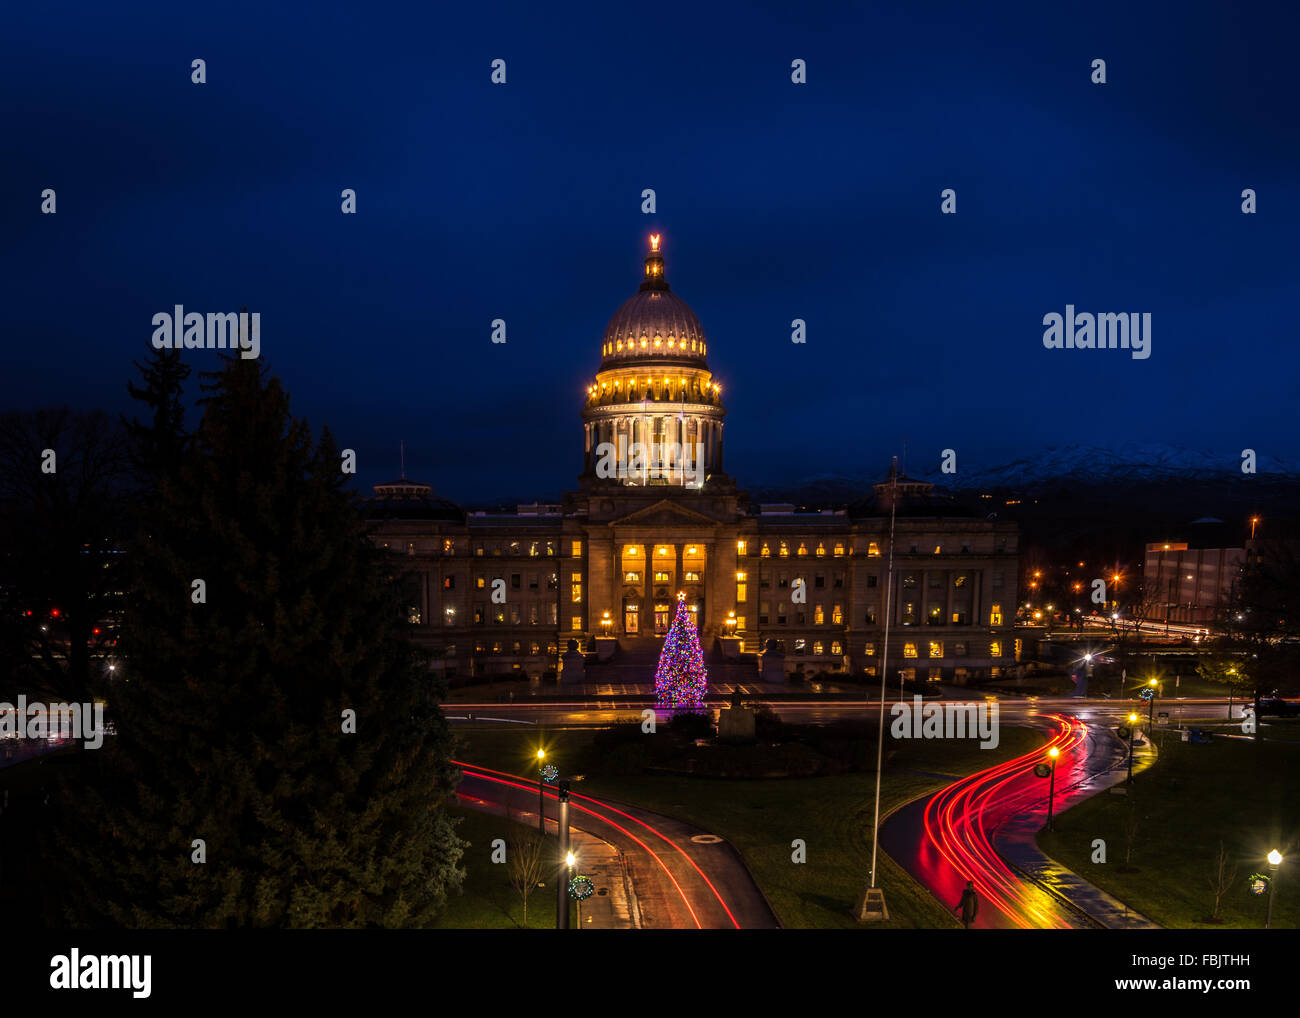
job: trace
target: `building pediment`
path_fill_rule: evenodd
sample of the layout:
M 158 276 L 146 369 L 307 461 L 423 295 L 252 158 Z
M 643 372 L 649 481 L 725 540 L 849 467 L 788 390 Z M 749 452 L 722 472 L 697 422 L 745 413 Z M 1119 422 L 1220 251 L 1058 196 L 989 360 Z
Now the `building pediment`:
M 669 499 L 663 499 L 655 503 L 622 517 L 609 521 L 609 527 L 648 527 L 659 528 L 682 527 L 716 527 L 720 521 L 685 507 Z

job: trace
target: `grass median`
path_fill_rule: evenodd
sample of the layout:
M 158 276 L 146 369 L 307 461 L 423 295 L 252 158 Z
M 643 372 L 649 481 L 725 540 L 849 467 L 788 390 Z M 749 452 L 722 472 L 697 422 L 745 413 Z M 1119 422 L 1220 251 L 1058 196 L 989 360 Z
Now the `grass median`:
M 1300 789 L 1291 777 L 1300 761 L 1300 747 L 1294 742 L 1216 738 L 1209 744 L 1192 744 L 1166 738 L 1156 764 L 1136 777 L 1128 797 L 1103 792 L 1058 816 L 1055 833 L 1040 836 L 1039 843 L 1046 853 L 1156 922 L 1169 928 L 1262 928 L 1268 896 L 1252 894 L 1248 880 L 1254 873 L 1268 874 L 1267 853 L 1275 848 L 1293 861 L 1283 863 L 1275 891 L 1273 927 L 1295 929 L 1300 922 Z M 1211 922 L 1215 898 L 1213 885 L 1223 883 L 1218 922 Z M 1096 838 L 1105 842 L 1105 862 L 1094 862 Z M 1221 881 L 1218 864 L 1220 842 L 1227 856 Z

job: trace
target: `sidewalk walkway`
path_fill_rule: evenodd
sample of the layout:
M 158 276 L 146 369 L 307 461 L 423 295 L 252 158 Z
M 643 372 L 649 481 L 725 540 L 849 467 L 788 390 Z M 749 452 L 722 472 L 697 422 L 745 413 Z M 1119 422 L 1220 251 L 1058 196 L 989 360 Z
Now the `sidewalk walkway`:
M 580 871 L 592 880 L 598 891 L 582 903 L 570 902 L 574 916 L 581 915 L 581 929 L 626 929 L 641 928 L 640 914 L 624 857 L 617 847 L 578 827 L 570 821 L 570 847 L 580 862 Z M 507 807 L 463 795 L 459 800 L 462 806 L 500 816 L 507 816 Z M 521 822 L 535 821 L 536 814 L 512 808 L 509 812 L 511 818 Z M 549 835 L 556 836 L 558 823 L 548 816 L 546 823 Z M 554 892 L 548 888 L 540 893 L 554 897 Z
M 1043 853 L 1037 845 L 1037 836 L 1042 826 L 1042 814 L 1027 812 L 1012 817 L 994 833 L 994 847 L 1007 863 L 1054 896 L 1067 901 L 1101 927 L 1108 929 L 1157 929 L 1161 927 Z M 1088 752 L 1085 767 L 1090 776 L 1057 794 L 1057 815 L 1081 801 L 1125 782 L 1127 775 L 1126 758 L 1127 748 L 1109 728 L 1090 724 L 1087 738 Z M 1147 741 L 1141 746 L 1134 742 L 1134 775 L 1155 763 L 1155 747 Z

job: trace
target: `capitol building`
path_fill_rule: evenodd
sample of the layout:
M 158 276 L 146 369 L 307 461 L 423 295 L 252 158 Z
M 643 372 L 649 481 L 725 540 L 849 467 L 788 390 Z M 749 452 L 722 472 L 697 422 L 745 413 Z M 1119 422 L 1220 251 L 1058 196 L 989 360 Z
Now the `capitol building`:
M 696 616 L 711 678 L 741 681 L 782 673 L 880 674 L 892 509 L 895 516 L 888 676 L 957 682 L 999 675 L 1016 663 L 1019 649 L 1012 628 L 1017 603 L 1018 527 L 974 512 L 922 482 L 889 471 L 855 502 L 812 509 L 753 502 L 723 469 L 727 437 L 723 391 L 709 367 L 709 340 L 696 314 L 668 285 L 659 236 L 652 236 L 639 289 L 614 312 L 600 341 L 600 361 L 581 408 L 582 472 L 562 503 L 523 505 L 508 514 L 469 512 L 434 493 L 430 485 L 403 478 L 377 486 L 365 506 L 375 542 L 399 556 L 403 609 L 418 642 L 432 652 L 434 667 L 453 677 L 496 675 L 534 678 L 563 669 L 590 682 L 649 682 L 680 592 Z

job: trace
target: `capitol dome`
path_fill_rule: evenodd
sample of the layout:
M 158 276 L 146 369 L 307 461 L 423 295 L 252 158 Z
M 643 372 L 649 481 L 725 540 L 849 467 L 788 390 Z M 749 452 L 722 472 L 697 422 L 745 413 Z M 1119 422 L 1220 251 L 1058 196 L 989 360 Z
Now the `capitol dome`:
M 587 388 L 583 417 L 584 479 L 628 486 L 659 484 L 701 489 L 710 477 L 722 477 L 724 411 L 720 386 L 713 378 L 706 361 L 707 345 L 699 319 L 684 300 L 672 293 L 664 275 L 659 235 L 651 235 L 644 276 L 637 293 L 618 308 L 605 329 L 600 369 Z
M 706 366 L 705 356 L 707 348 L 703 329 L 697 316 L 684 300 L 672 293 L 664 275 L 662 255 L 659 251 L 659 235 L 651 236 L 651 249 L 645 260 L 645 276 L 638 292 L 619 307 L 606 326 L 602 348 L 602 366 L 652 361 Z

